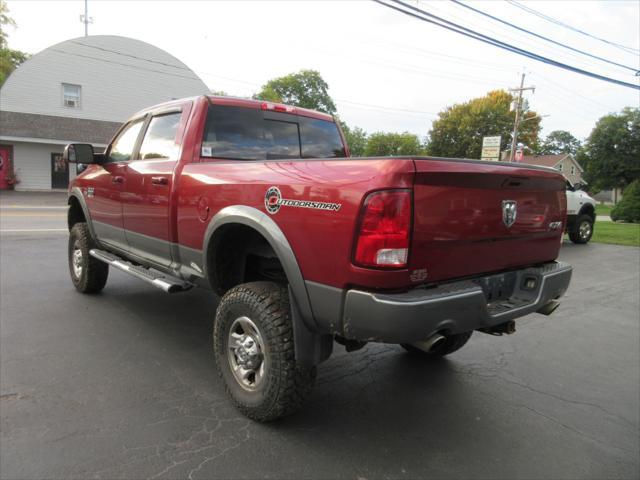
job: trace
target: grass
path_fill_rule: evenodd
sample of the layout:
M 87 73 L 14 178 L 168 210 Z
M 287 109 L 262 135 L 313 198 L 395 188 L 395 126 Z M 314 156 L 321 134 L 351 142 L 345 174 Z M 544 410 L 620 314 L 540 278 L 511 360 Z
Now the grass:
M 620 223 L 598 221 L 595 226 L 591 242 L 611 244 L 633 246 L 640 247 L 640 224 Z
M 611 211 L 613 207 L 613 205 L 603 204 L 597 204 L 596 207 L 596 215 L 603 215 L 610 216 Z

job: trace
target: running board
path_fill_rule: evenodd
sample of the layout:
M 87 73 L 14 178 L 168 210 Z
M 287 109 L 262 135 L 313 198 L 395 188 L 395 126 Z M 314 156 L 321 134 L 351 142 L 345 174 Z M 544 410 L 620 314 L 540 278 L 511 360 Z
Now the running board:
M 104 262 L 117 269 L 127 273 L 156 287 L 168 293 L 177 293 L 191 289 L 195 285 L 172 276 L 140 266 L 131 263 L 109 252 L 97 249 L 90 249 L 90 255 Z

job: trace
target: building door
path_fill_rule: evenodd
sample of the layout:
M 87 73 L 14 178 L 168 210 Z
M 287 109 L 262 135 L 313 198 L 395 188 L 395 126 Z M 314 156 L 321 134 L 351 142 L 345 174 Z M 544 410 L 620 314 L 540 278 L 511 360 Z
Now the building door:
M 0 145 L 0 189 L 7 189 L 12 188 L 12 184 L 10 181 L 10 177 L 12 177 L 11 153 L 12 147 L 4 145 Z
M 67 189 L 69 182 L 69 168 L 68 163 L 63 158 L 62 153 L 51 153 L 51 169 L 52 189 Z

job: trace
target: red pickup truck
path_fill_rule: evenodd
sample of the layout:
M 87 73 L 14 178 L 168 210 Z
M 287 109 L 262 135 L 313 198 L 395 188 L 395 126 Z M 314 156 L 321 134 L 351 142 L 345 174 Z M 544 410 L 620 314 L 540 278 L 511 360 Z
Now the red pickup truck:
M 74 286 L 83 293 L 96 293 L 106 285 L 109 267 L 120 269 L 171 294 L 197 286 L 208 287 L 221 297 L 213 325 L 213 344 L 219 372 L 235 405 L 246 415 L 257 420 L 271 420 L 296 410 L 311 390 L 317 365 L 329 357 L 336 341 L 352 351 L 369 342 L 397 343 L 416 355 L 443 356 L 464 346 L 474 330 L 498 335 L 514 333 L 514 319 L 533 312 L 551 314 L 569 285 L 572 267 L 556 260 L 561 244 L 566 214 L 565 179 L 552 169 L 517 164 L 425 157 L 351 158 L 340 129 L 330 115 L 286 105 L 224 97 L 200 97 L 173 101 L 138 112 L 120 129 L 104 153 L 96 153 L 90 144 L 69 144 L 64 153 L 69 162 L 81 164 L 69 191 L 69 269 Z

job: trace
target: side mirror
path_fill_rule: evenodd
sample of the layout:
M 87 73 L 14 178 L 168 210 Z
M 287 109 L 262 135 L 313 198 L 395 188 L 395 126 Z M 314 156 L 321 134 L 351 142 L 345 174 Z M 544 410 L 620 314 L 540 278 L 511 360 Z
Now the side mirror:
M 573 185 L 574 191 L 578 191 L 583 189 L 584 185 L 580 183 L 576 183 Z
M 98 163 L 98 159 L 94 154 L 93 146 L 89 144 L 70 144 L 65 147 L 63 154 L 63 159 L 69 163 L 84 164 L 93 164 Z

